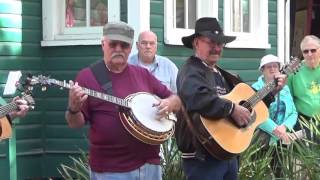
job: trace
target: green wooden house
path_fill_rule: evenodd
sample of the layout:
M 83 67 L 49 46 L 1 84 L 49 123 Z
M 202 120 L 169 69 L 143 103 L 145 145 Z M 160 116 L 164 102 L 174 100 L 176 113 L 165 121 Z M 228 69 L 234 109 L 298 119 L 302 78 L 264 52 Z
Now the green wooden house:
M 259 58 L 269 53 L 277 55 L 283 59 L 289 56 L 288 39 L 285 35 L 288 27 L 283 27 L 286 21 L 286 1 L 274 0 L 196 0 L 192 1 L 180 0 L 0 0 L 0 90 L 2 94 L 9 70 L 21 70 L 25 76 L 28 72 L 35 75 L 43 74 L 59 80 L 73 80 L 80 69 L 100 59 L 102 55 L 100 44 L 102 32 L 102 25 L 108 21 L 114 21 L 121 20 L 129 23 L 135 30 L 135 36 L 139 31 L 150 29 L 158 35 L 158 54 L 168 57 L 179 66 L 192 54 L 192 50 L 182 47 L 181 37 L 192 34 L 195 20 L 200 17 L 206 16 L 217 17 L 223 26 L 226 35 L 237 35 L 237 40 L 226 46 L 220 65 L 225 68 L 240 75 L 243 80 L 250 83 L 256 80 L 259 74 L 258 70 Z M 57 169 L 61 163 L 70 164 L 69 155 L 79 155 L 79 149 L 87 150 L 88 146 L 87 137 L 87 128 L 79 129 L 70 129 L 65 122 L 64 115 L 67 104 L 68 91 L 49 86 L 44 93 L 39 86 L 34 88 L 34 94 L 36 103 L 35 110 L 31 111 L 25 118 L 14 122 L 14 134 L 11 140 L 0 141 L 0 179 L 33 179 L 41 177 L 60 177 Z M 4 98 L 8 100 L 13 97 Z M 132 51 L 136 51 L 134 46 Z

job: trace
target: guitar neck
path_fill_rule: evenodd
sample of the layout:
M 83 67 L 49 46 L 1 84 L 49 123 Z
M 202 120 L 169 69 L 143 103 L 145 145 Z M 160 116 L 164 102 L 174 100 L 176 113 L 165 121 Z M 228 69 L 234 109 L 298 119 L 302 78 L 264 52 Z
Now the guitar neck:
M 5 116 L 9 113 L 18 109 L 18 106 L 14 103 L 13 102 L 8 104 L 7 104 L 0 107 L 0 118 L 4 117 Z
M 276 80 L 272 81 L 267 84 L 260 90 L 248 99 L 249 104 L 252 106 L 254 106 L 268 94 L 275 89 L 276 85 Z M 289 64 L 280 70 L 280 73 L 283 74 L 288 75 L 293 72 L 297 71 L 297 70 L 299 67 L 300 63 L 300 59 L 296 58 L 293 58 Z
M 126 100 L 110 95 L 93 90 L 82 87 L 81 87 L 87 95 L 109 102 L 116 104 L 120 106 L 127 107 L 129 107 L 128 102 Z M 54 79 L 50 79 L 50 82 L 61 87 L 63 87 L 69 89 L 71 88 L 71 84 L 66 82 L 67 81 L 61 81 Z
M 261 89 L 248 99 L 248 101 L 250 104 L 250 105 L 254 106 L 265 97 L 272 91 L 273 91 L 276 86 L 276 83 L 277 82 L 273 81 L 267 84 Z

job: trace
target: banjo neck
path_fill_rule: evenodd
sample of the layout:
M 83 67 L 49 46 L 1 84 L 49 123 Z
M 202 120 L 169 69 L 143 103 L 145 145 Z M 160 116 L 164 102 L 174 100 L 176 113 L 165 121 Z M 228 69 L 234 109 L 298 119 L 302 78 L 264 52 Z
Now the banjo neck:
M 109 102 L 116 104 L 120 106 L 129 108 L 128 101 L 127 101 L 124 99 L 123 99 L 110 95 L 100 92 L 93 90 L 87 88 L 81 87 L 87 95 Z M 64 81 L 60 81 L 55 79 L 49 79 L 50 83 L 57 85 L 61 87 L 69 89 L 71 88 L 71 84 L 66 82 L 64 79 Z

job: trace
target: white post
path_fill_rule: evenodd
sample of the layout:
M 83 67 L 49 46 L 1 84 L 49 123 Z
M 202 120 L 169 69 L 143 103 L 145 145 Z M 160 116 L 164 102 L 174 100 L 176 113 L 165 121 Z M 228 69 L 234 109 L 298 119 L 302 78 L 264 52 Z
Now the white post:
M 135 32 L 134 35 L 134 41 L 132 49 L 132 53 L 135 52 L 137 52 L 135 42 L 137 41 L 139 33 L 146 30 L 150 30 L 150 0 L 138 0 L 134 1 L 132 0 L 128 0 L 128 6 L 127 4 L 128 10 L 128 24 L 132 27 L 133 27 Z

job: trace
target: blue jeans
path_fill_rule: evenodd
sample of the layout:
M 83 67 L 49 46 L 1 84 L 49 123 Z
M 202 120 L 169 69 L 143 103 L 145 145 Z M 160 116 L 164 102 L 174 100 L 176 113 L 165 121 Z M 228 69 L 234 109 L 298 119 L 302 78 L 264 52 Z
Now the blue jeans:
M 201 161 L 197 159 L 193 158 L 187 159 L 183 159 L 183 166 L 185 174 L 188 180 L 237 180 L 238 167 L 238 163 L 236 158 L 234 158 L 230 160 L 221 161 L 209 156 L 203 161 Z
M 106 172 L 100 173 L 92 171 L 90 171 L 90 179 L 93 180 L 161 180 L 162 178 L 161 173 L 161 169 L 160 165 L 156 165 L 147 163 L 137 169 L 127 172 Z

